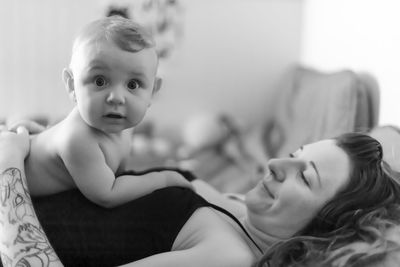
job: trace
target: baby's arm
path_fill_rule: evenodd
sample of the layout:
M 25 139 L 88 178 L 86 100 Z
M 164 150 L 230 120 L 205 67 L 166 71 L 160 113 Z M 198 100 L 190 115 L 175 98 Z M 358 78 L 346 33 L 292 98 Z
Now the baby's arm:
M 77 186 L 86 197 L 98 205 L 105 207 L 113 207 L 141 197 L 155 190 L 169 186 L 173 186 L 192 187 L 190 183 L 181 175 L 175 172 L 169 171 L 148 173 L 148 174 L 137 176 L 131 175 L 121 176 L 116 179 L 115 175 L 111 168 L 107 165 L 105 157 L 99 145 L 95 139 L 82 136 L 76 136 L 65 143 L 61 148 L 60 155 L 66 167 L 73 178 Z

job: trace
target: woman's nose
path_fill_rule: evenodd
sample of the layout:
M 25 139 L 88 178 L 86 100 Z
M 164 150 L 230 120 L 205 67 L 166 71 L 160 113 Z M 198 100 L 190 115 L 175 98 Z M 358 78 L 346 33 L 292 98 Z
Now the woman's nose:
M 107 97 L 107 103 L 109 103 L 115 105 L 120 105 L 125 103 L 125 98 L 123 92 L 123 91 L 118 88 L 116 88 L 111 91 Z
M 277 159 L 270 159 L 268 162 L 268 167 L 271 171 L 272 172 L 272 176 L 278 181 L 283 182 L 291 173 L 296 174 L 300 171 L 302 171 L 306 169 L 307 163 L 305 160 L 296 158 L 279 158 Z

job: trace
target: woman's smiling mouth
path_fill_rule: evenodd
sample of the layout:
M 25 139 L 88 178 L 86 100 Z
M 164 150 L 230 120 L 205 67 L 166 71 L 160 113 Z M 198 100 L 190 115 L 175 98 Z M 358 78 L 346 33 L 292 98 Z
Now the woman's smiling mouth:
M 262 183 L 262 185 L 265 190 L 272 199 L 276 198 L 274 196 L 269 189 L 267 185 L 265 180 L 263 180 Z

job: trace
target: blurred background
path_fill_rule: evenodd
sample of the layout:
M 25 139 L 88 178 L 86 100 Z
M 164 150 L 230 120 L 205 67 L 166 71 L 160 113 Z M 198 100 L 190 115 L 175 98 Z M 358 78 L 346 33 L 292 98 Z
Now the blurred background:
M 68 65 L 74 36 L 84 24 L 115 11 L 124 13 L 153 29 L 160 47 L 161 60 L 159 74 L 164 80 L 163 88 L 155 99 L 145 120 L 154 122 L 161 131 L 169 131 L 179 126 L 190 117 L 201 112 L 224 112 L 250 125 L 266 119 L 274 113 L 274 97 L 284 74 L 291 65 L 299 63 L 324 71 L 334 71 L 347 68 L 357 71 L 366 71 L 374 75 L 380 86 L 381 99 L 379 124 L 400 124 L 399 108 L 400 84 L 398 63 L 400 59 L 400 4 L 398 0 L 148 0 L 117 1 L 106 0 L 2 0 L 0 8 L 0 118 L 4 119 L 18 116 L 46 116 L 53 122 L 66 115 L 72 107 L 61 80 L 62 69 Z

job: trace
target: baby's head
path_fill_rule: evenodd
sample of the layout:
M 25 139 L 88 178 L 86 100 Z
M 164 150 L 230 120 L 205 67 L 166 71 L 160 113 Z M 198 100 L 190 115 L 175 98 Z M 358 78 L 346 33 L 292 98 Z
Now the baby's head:
M 156 76 L 158 63 L 158 59 L 153 38 L 142 26 L 129 19 L 114 16 L 100 19 L 90 23 L 80 31 L 74 42 L 70 66 L 63 71 L 63 78 L 68 92 L 71 98 L 76 104 L 78 110 L 83 120 L 91 126 L 105 132 L 117 132 L 134 126 L 142 120 L 151 101 L 151 97 L 161 87 L 161 80 Z
M 122 50 L 134 53 L 147 48 L 155 48 L 155 42 L 151 34 L 142 26 L 129 19 L 118 16 L 111 16 L 113 17 L 108 17 L 97 20 L 90 23 L 83 28 L 81 30 L 76 37 L 73 46 L 71 61 L 71 67 L 73 66 L 79 53 L 78 52 L 81 45 L 90 43 L 94 45 L 100 42 L 110 42 L 112 43 Z

